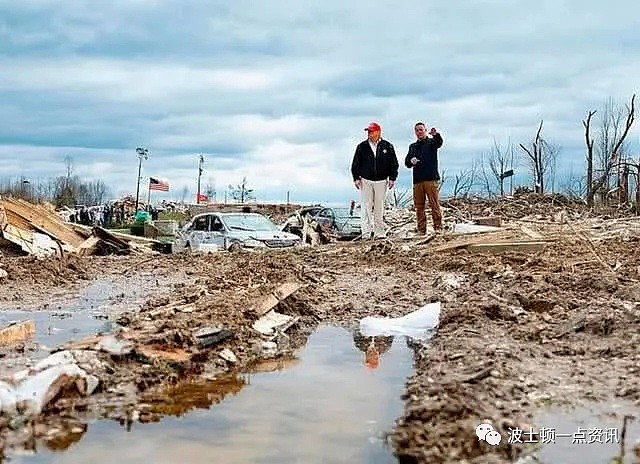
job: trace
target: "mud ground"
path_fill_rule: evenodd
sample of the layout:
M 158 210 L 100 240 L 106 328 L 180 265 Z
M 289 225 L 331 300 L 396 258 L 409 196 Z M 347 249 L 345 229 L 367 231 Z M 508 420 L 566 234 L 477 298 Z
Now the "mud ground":
M 606 401 L 617 397 L 639 402 L 640 258 L 637 239 L 598 242 L 596 260 L 592 247 L 570 235 L 536 252 L 473 253 L 465 251 L 434 252 L 435 247 L 457 239 L 446 236 L 426 244 L 392 241 L 341 243 L 289 252 L 231 253 L 145 257 L 114 257 L 40 261 L 27 258 L 0 258 L 8 276 L 0 285 L 2 308 L 46 308 L 53 297 L 63 300 L 74 295 L 85 283 L 100 276 L 171 275 L 171 283 L 158 287 L 143 305 L 118 315 L 122 335 L 146 347 L 132 356 L 114 357 L 101 352 L 100 392 L 88 398 L 61 398 L 36 421 L 18 425 L 0 417 L 0 446 L 24 446 L 28 439 L 41 438 L 62 449 L 81 436 L 86 419 L 105 416 L 122 422 L 159 420 L 163 410 L 143 407 L 159 388 L 189 376 L 213 377 L 237 370 L 267 356 L 264 341 L 250 328 L 256 316 L 250 311 L 256 302 L 283 282 L 292 281 L 305 285 L 280 305 L 278 311 L 301 318 L 298 324 L 276 339 L 278 357 L 302 345 L 311 331 L 320 323 L 352 324 L 367 315 L 401 316 L 431 301 L 442 301 L 441 321 L 434 338 L 424 345 L 415 344 L 415 374 L 407 380 L 405 413 L 389 437 L 401 463 L 511 463 L 526 450 L 504 443 L 495 448 L 477 441 L 474 428 L 485 419 L 506 434 L 509 427 L 532 425 L 537 412 L 553 403 L 575 405 L 589 401 Z M 234 334 L 230 339 L 205 350 L 193 341 L 193 330 L 219 323 Z M 219 356 L 222 348 L 231 348 L 239 360 L 232 364 Z M 175 311 L 172 306 L 195 304 L 188 312 Z M 17 352 L 5 349 L 0 356 L 19 356 Z

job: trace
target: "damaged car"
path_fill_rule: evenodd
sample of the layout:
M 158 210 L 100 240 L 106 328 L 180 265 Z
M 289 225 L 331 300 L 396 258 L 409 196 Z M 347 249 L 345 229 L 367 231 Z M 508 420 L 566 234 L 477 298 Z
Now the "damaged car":
M 339 240 L 353 240 L 361 235 L 361 221 L 360 208 L 355 208 L 352 204 L 352 207 L 327 207 L 317 206 L 304 208 L 296 212 L 289 217 L 282 227 L 283 231 L 290 232 L 302 238 L 303 218 L 306 215 L 321 228 L 323 233 L 329 237 L 334 237 Z
M 195 251 L 216 250 L 228 250 L 233 251 L 241 249 L 281 249 L 295 247 L 301 243 L 300 237 L 290 233 L 281 231 L 266 217 L 257 213 L 234 213 L 215 212 L 195 215 L 180 231 L 174 247 L 174 251 L 189 250 Z
M 340 240 L 352 240 L 361 235 L 361 218 L 359 209 L 348 208 L 344 207 L 337 207 L 331 208 L 327 207 L 319 211 L 314 217 L 316 221 L 327 235 L 333 236 Z

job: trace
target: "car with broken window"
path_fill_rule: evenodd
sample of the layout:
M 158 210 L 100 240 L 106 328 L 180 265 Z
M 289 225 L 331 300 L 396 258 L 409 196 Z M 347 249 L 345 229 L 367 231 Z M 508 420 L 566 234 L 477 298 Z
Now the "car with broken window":
M 303 222 L 303 218 L 306 214 L 313 221 L 317 223 L 326 236 L 333 237 L 339 240 L 351 240 L 356 238 L 361 235 L 361 221 L 360 208 L 352 207 L 336 207 L 314 206 L 301 209 L 290 216 L 282 227 L 283 231 L 290 232 L 302 237 Z
M 360 209 L 344 207 L 328 207 L 320 210 L 314 217 L 315 220 L 326 234 L 344 240 L 351 240 L 356 238 L 361 235 L 361 222 Z
M 195 251 L 216 250 L 265 249 L 285 249 L 294 247 L 301 244 L 301 238 L 291 233 L 282 231 L 266 217 L 258 213 L 222 212 L 211 212 L 195 215 L 179 232 L 174 247 L 174 251 L 189 250 Z

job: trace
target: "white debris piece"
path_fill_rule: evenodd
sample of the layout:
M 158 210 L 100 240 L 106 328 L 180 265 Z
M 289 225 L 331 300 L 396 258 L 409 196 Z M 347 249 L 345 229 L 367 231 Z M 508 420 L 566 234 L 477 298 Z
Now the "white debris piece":
M 273 335 L 276 330 L 284 331 L 296 322 L 299 318 L 290 316 L 271 310 L 259 319 L 253 324 L 253 328 L 264 335 Z
M 102 337 L 96 346 L 97 350 L 105 352 L 115 356 L 122 356 L 130 354 L 133 351 L 134 347 L 133 343 L 128 341 L 122 340 L 118 340 L 115 336 L 111 335 L 106 336 Z
M 220 358 L 221 358 L 230 363 L 235 364 L 238 362 L 238 359 L 233 351 L 228 348 L 224 348 L 219 354 Z
M 27 415 L 37 415 L 46 407 L 48 403 L 55 399 L 63 388 L 74 387 L 79 394 L 85 396 L 91 395 L 98 386 L 99 380 L 78 366 L 72 352 L 62 351 L 54 354 L 37 363 L 33 368 L 16 373 L 8 382 L 0 382 L 0 414 L 13 415 L 19 413 Z
M 504 230 L 499 227 L 480 225 L 468 223 L 458 223 L 453 226 L 453 233 L 458 234 L 462 234 L 485 233 L 494 232 Z
M 360 330 L 363 336 L 407 336 L 417 339 L 425 339 L 429 338 L 431 332 L 437 325 L 439 321 L 441 302 L 427 304 L 418 310 L 401 317 L 396 318 L 366 317 L 360 320 Z

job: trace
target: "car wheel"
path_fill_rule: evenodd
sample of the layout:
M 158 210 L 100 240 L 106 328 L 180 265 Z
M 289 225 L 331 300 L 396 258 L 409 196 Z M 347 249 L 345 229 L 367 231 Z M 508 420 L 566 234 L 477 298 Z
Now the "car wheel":
M 242 247 L 240 243 L 238 242 L 233 242 L 229 247 L 228 251 L 233 252 L 238 252 L 242 250 Z

